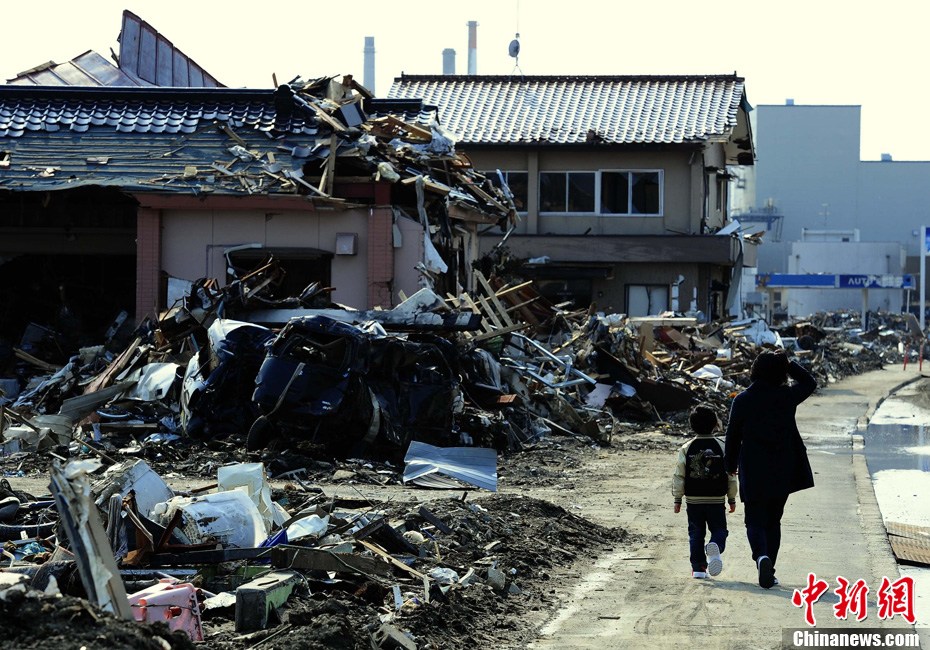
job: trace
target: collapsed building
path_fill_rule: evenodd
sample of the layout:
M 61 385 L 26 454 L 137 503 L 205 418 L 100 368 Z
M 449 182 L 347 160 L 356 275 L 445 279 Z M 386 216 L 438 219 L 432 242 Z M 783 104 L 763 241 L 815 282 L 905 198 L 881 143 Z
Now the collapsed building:
M 164 308 L 198 278 L 217 278 L 224 284 L 273 253 L 284 273 L 275 291 L 289 297 L 312 283 L 331 288 L 331 301 L 363 307 L 390 307 L 426 284 L 441 292 L 470 288 L 470 267 L 477 255 L 477 226 L 507 226 L 516 216 L 508 194 L 474 171 L 422 102 L 376 100 L 349 77 L 287 83 L 274 90 L 6 86 L 0 92 L 0 199 L 4 221 L 0 273 L 5 308 L 0 320 L 0 337 L 18 344 L 30 323 L 98 341 L 123 310 L 136 323 Z

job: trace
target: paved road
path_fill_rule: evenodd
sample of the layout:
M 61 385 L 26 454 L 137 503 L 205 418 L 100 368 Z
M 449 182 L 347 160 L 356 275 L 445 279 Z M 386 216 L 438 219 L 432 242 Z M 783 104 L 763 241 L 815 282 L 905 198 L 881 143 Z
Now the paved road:
M 603 500 L 582 501 L 585 515 L 609 525 L 620 525 L 643 538 L 642 546 L 626 547 L 603 559 L 564 596 L 564 607 L 547 624 L 532 648 L 679 648 L 693 646 L 736 649 L 781 647 L 783 629 L 805 627 L 803 611 L 790 603 L 793 590 L 805 587 L 808 571 L 830 582 L 830 590 L 814 607 L 819 627 L 844 625 L 854 631 L 856 626 L 907 627 L 900 618 L 880 622 L 873 607 L 864 623 L 838 621 L 832 616 L 837 576 L 865 580 L 874 598 L 883 575 L 895 580 L 900 575 L 889 546 L 863 456 L 852 449 L 850 434 L 866 423 L 881 401 L 895 390 L 920 378 L 917 368 L 894 366 L 853 377 L 820 390 L 799 408 L 799 425 L 808 445 L 817 487 L 791 496 L 783 523 L 783 541 L 778 563 L 779 586 L 767 591 L 760 588 L 745 537 L 741 508 L 729 520 L 730 533 L 723 574 L 714 580 L 692 580 L 688 574 L 686 520 L 672 511 L 669 487 L 672 461 L 666 455 L 654 454 L 595 486 Z M 918 610 L 918 622 L 930 619 Z M 617 463 L 607 455 L 602 463 Z

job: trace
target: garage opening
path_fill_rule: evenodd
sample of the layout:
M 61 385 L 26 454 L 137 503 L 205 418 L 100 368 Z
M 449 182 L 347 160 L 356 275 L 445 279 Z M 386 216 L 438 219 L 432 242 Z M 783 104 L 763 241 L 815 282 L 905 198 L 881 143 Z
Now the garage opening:
M 103 188 L 82 188 L 48 193 L 0 193 L 0 343 L 21 348 L 48 361 L 62 362 L 80 346 L 103 343 L 108 329 L 123 311 L 128 313 L 130 322 L 135 309 L 136 271 L 136 201 L 116 190 Z
M 261 248 L 239 250 L 229 254 L 229 258 L 239 277 L 259 267 L 273 257 L 277 260 L 280 267 L 284 272 L 279 282 L 267 289 L 266 295 L 269 299 L 276 300 L 297 296 L 310 284 L 316 283 L 325 288 L 331 286 L 331 269 L 333 254 L 329 252 L 310 248 L 265 247 Z M 233 281 L 234 277 L 227 275 L 227 282 Z M 324 298 L 328 301 L 329 295 L 327 291 Z M 329 306 L 328 302 L 319 306 Z

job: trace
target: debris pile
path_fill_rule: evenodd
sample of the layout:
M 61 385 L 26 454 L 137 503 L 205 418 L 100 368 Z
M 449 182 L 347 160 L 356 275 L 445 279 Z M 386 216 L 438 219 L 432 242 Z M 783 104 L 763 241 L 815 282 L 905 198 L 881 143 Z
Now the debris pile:
M 551 504 L 520 496 L 460 497 L 423 502 L 342 499 L 292 485 L 273 494 L 261 463 L 236 464 L 220 467 L 215 486 L 185 494 L 176 493 L 141 460 L 103 468 L 102 463 L 77 460 L 53 465 L 51 488 L 60 516 L 56 532 L 44 531 L 38 542 L 54 550 L 41 560 L 5 552 L 9 561 L 1 576 L 9 586 L 0 590 L 0 607 L 18 606 L 49 611 L 49 636 L 57 637 L 60 612 L 76 617 L 79 636 L 103 626 L 103 636 L 123 639 L 119 647 L 152 648 L 126 632 L 126 620 L 164 625 L 151 633 L 169 639 L 180 634 L 207 647 L 247 647 L 273 637 L 285 646 L 308 635 L 325 648 L 338 636 L 340 647 L 423 648 L 486 644 L 532 632 L 532 627 L 503 631 L 496 623 L 500 616 L 519 621 L 526 613 L 554 604 L 547 584 L 581 553 L 606 551 L 625 538 L 623 531 L 603 528 Z M 28 633 L 14 626 L 5 628 L 2 638 L 15 641 Z M 91 609 L 80 596 L 115 618 Z M 171 647 L 192 647 L 174 638 Z
M 824 382 L 916 355 L 913 319 L 877 314 L 867 332 L 855 327 L 855 314 L 825 314 L 775 330 L 759 319 L 711 323 L 671 313 L 641 319 L 546 304 L 529 283 L 506 284 L 475 271 L 479 291 L 445 297 L 425 288 L 393 309 L 360 311 L 328 302 L 318 286 L 283 301 L 267 297 L 279 272 L 274 258 L 227 286 L 203 279 L 157 320 L 137 328 L 121 350 L 112 343 L 81 349 L 60 366 L 18 349 L 14 393 L 2 407 L 2 466 L 12 475 L 51 470 L 50 494 L 37 497 L 0 481 L 0 532 L 5 538 L 1 575 L 26 576 L 30 583 L 0 590 L 0 600 L 81 614 L 67 597 L 80 596 L 113 617 L 114 634 L 129 624 L 159 621 L 188 641 L 232 649 L 271 641 L 285 646 L 308 640 L 325 647 L 419 648 L 488 645 L 529 632 L 531 627 L 503 630 L 492 624 L 504 613 L 510 622 L 554 604 L 546 583 L 581 552 L 597 553 L 624 539 L 624 531 L 603 529 L 548 503 L 510 496 L 468 497 L 469 490 L 497 491 L 499 453 L 523 452 L 504 472 L 512 486 L 527 482 L 564 486 L 569 444 L 614 445 L 643 425 L 677 422 L 697 400 L 715 403 L 724 415 L 730 396 L 748 383 L 752 360 L 765 347 L 786 347 Z M 456 489 L 462 497 L 421 502 L 347 499 L 326 494 L 314 484 L 326 480 Z M 203 489 L 177 490 L 168 482 L 191 475 L 211 480 Z M 269 478 L 283 479 L 286 487 L 273 490 Z M 269 321 L 268 309 L 287 320 Z M 124 647 L 148 647 L 128 638 Z
M 856 314 L 826 313 L 773 331 L 761 319 L 708 323 L 673 314 L 636 318 L 566 309 L 546 303 L 527 282 L 509 286 L 475 271 L 479 291 L 443 297 L 424 288 L 391 310 L 357 310 L 322 300 L 319 286 L 310 286 L 296 298 L 268 299 L 281 270 L 271 258 L 225 287 L 209 279 L 193 283 L 187 295 L 155 321 L 142 324 L 122 351 L 111 344 L 82 348 L 61 367 L 16 348 L 16 368 L 0 418 L 4 467 L 18 459 L 17 469 L 46 469 L 36 459 L 92 453 L 109 464 L 129 457 L 176 464 L 200 474 L 256 454 L 276 476 L 351 457 L 399 464 L 413 441 L 439 447 L 483 447 L 512 452 L 552 435 L 580 435 L 602 445 L 637 423 L 676 420 L 697 401 L 716 403 L 724 414 L 731 394 L 748 384 L 752 360 L 764 347 L 786 347 L 824 383 L 919 355 L 913 324 L 904 316 L 876 314 L 868 332 L 856 327 Z M 284 321 L 268 320 L 270 311 Z

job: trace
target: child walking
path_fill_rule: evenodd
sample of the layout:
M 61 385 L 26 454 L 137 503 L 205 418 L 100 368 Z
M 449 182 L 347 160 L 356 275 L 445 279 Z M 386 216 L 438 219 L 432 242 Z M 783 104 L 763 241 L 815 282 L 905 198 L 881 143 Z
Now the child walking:
M 699 579 L 719 575 L 723 569 L 722 555 L 728 533 L 725 503 L 729 503 L 729 513 L 735 512 L 738 489 L 738 478 L 726 473 L 724 462 L 725 450 L 724 443 L 712 434 L 719 428 L 719 421 L 713 408 L 705 404 L 699 404 L 692 409 L 689 419 L 690 425 L 695 437 L 680 447 L 673 479 L 674 513 L 680 513 L 683 496 L 686 503 L 692 577 Z M 710 541 L 704 546 L 705 534 L 709 529 Z

